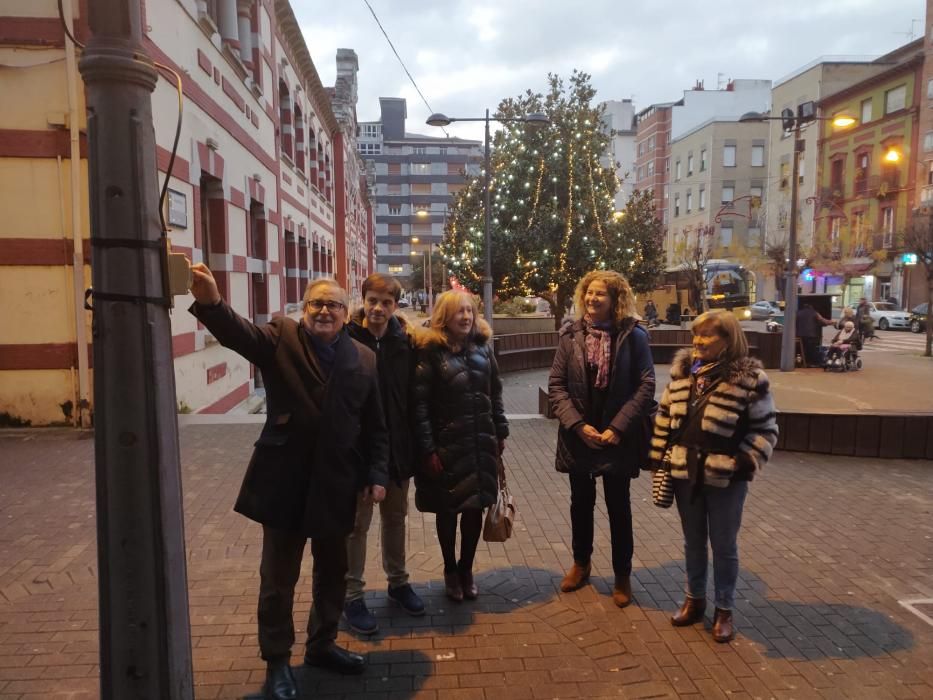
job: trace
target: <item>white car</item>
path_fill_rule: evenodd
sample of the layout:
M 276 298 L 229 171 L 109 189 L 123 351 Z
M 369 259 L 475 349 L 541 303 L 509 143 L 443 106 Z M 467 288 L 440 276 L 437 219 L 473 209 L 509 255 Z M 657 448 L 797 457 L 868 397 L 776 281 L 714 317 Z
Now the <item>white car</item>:
M 899 309 L 891 302 L 868 302 L 870 309 L 869 314 L 877 328 L 884 330 L 899 328 L 900 329 L 910 329 L 910 313 Z
M 773 316 L 782 314 L 782 310 L 777 302 L 771 301 L 757 301 L 749 307 L 752 320 L 768 320 Z

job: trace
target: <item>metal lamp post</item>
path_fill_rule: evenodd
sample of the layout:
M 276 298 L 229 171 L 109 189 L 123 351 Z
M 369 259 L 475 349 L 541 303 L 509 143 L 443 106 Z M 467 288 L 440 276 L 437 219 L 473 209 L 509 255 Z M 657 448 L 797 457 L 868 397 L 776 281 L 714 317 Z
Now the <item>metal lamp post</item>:
M 785 308 L 780 367 L 781 372 L 789 372 L 795 369 L 796 318 L 798 301 L 797 234 L 799 160 L 806 147 L 800 136 L 802 128 L 814 121 L 831 121 L 836 127 L 849 127 L 856 123 L 855 118 L 842 114 L 831 117 L 816 116 L 814 103 L 810 101 L 799 104 L 796 114 L 789 108 L 784 109 L 780 116 L 769 116 L 755 112 L 745 113 L 739 118 L 739 122 L 781 121 L 785 131 L 792 131 L 794 136 L 791 181 L 791 204 L 787 251 L 788 266 L 785 272 Z
M 425 259 L 425 265 L 423 268 L 423 286 L 428 297 L 427 312 L 429 316 L 433 313 L 433 277 L 432 260 L 433 242 L 429 240 L 426 249 L 422 254 L 412 250 L 409 254 L 413 256 L 420 255 Z M 419 238 L 411 238 L 413 243 L 419 243 Z
M 551 123 L 544 113 L 532 113 L 522 117 L 508 118 L 491 116 L 487 108 L 485 117 L 471 118 L 453 118 L 440 113 L 433 114 L 427 119 L 426 123 L 431 126 L 444 127 L 454 122 L 481 121 L 485 122 L 484 152 L 484 244 L 485 252 L 483 290 L 484 318 L 492 328 L 493 316 L 493 303 L 491 249 L 490 157 L 490 121 L 497 121 L 501 123 L 511 123 L 522 122 L 535 129 L 543 128 Z

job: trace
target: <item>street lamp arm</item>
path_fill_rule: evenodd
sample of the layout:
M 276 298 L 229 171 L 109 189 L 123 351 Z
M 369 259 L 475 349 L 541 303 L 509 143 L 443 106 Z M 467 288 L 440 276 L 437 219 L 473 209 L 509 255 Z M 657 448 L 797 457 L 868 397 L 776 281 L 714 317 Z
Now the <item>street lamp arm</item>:
M 454 122 L 486 122 L 495 121 L 501 123 L 527 123 L 536 126 L 542 126 L 550 122 L 547 116 L 542 113 L 532 113 L 525 116 L 517 117 L 500 117 L 493 115 L 488 115 L 484 117 L 450 117 L 441 113 L 433 113 L 426 121 L 427 125 L 444 127 Z

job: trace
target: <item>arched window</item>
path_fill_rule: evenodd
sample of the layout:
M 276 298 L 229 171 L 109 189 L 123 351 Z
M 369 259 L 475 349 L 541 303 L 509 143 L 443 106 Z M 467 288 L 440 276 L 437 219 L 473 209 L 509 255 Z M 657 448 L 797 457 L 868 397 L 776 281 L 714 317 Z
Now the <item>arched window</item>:
M 294 161 L 297 170 L 305 175 L 305 154 L 304 131 L 304 122 L 302 113 L 298 104 L 295 104 L 294 111 L 295 149 L 295 156 Z
M 282 153 L 292 159 L 294 158 L 293 147 L 292 101 L 288 88 L 284 80 L 280 80 L 279 85 L 280 121 L 280 141 Z

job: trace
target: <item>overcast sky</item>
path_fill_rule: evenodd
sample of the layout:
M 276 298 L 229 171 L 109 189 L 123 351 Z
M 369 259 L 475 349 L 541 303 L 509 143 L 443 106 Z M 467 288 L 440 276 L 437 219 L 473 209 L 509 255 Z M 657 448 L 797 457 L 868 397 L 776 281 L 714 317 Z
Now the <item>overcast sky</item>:
M 548 71 L 568 75 L 575 67 L 592 74 L 598 100 L 632 98 L 638 110 L 656 102 L 675 101 L 700 78 L 709 90 L 731 78 L 779 79 L 820 56 L 879 56 L 923 34 L 924 0 L 712 0 L 651 0 L 636 3 L 626 0 L 369 0 L 432 109 L 453 116 L 481 116 L 487 107 L 494 110 L 501 98 L 518 95 L 528 88 L 543 92 Z M 408 131 L 441 134 L 423 123 L 430 112 L 414 90 L 363 0 L 340 0 L 334 3 L 311 0 L 290 0 L 323 83 L 334 85 L 336 48 L 354 48 L 360 61 L 358 117 L 362 121 L 379 120 L 379 96 L 407 98 Z M 482 125 L 450 126 L 451 135 L 482 139 Z

